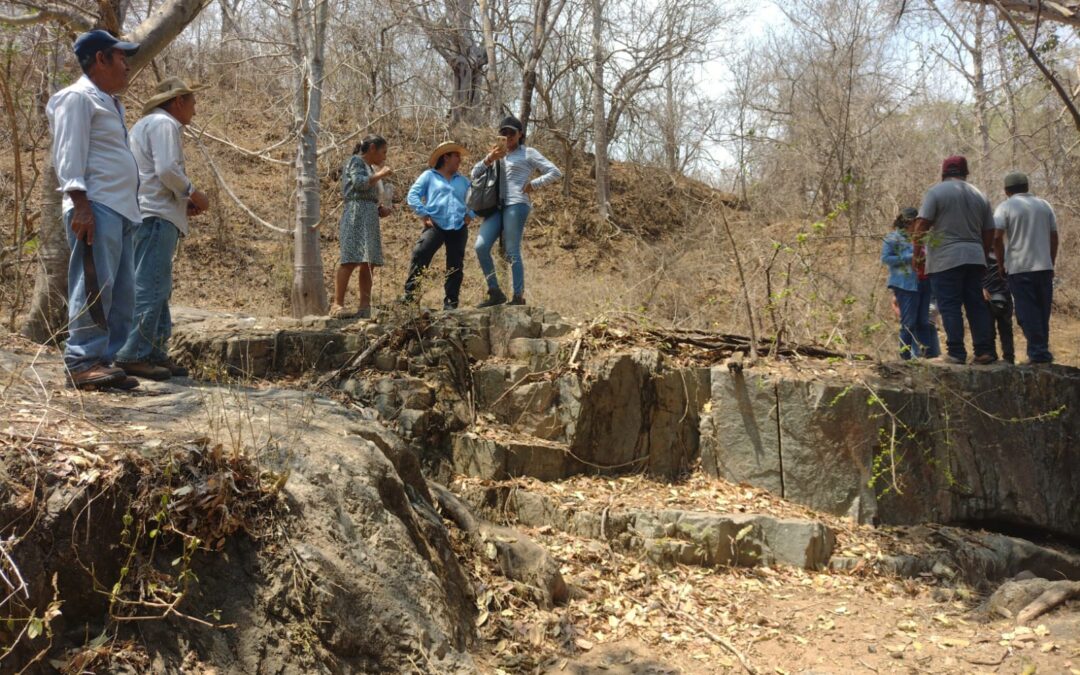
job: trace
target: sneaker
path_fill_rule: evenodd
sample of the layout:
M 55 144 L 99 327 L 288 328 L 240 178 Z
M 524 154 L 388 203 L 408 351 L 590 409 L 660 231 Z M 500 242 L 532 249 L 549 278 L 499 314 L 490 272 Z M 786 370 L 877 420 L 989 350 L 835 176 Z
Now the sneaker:
M 173 377 L 187 377 L 189 374 L 189 369 L 175 362 L 171 357 L 168 357 L 163 360 L 151 362 L 156 366 L 162 367 L 168 369 Z
M 92 390 L 112 386 L 126 379 L 124 371 L 118 368 L 106 366 L 102 364 L 96 364 L 85 370 L 67 375 L 70 386 L 82 390 Z
M 358 308 L 355 317 L 359 319 L 370 319 L 372 315 L 370 306 L 363 308 Z
M 503 292 L 498 287 L 493 289 L 489 289 L 485 300 L 476 306 L 479 308 L 485 308 L 503 304 L 506 303 L 507 299 Z
M 458 309 L 459 304 L 458 301 L 444 300 L 443 307 L 443 311 L 452 311 Z
M 169 369 L 165 367 L 152 364 L 149 362 L 126 362 L 115 364 L 119 367 L 129 376 L 137 377 L 159 381 L 168 380 L 172 375 Z
M 993 363 L 998 360 L 996 355 L 990 354 L 982 354 L 974 357 L 972 363 L 975 365 L 988 365 Z
M 512 299 L 506 304 L 520 306 L 527 305 L 523 295 L 514 295 Z
M 944 354 L 934 360 L 939 363 L 957 365 L 963 365 L 966 363 L 965 359 L 947 354 Z

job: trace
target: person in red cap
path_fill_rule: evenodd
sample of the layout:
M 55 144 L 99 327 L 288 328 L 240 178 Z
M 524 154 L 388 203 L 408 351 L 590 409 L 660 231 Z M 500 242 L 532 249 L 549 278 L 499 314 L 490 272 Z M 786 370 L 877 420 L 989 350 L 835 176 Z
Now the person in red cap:
M 993 243 L 995 225 L 991 205 L 984 195 L 966 180 L 969 173 L 966 157 L 952 156 L 945 159 L 942 165 L 942 180 L 926 192 L 913 229 L 915 239 L 926 246 L 926 268 L 946 333 L 946 354 L 940 358 L 947 363 L 963 364 L 967 362 L 963 314 L 967 316 L 975 355 L 972 363 L 983 365 L 995 362 L 997 358 L 990 313 L 983 299 L 982 283 L 987 263 L 987 255 Z

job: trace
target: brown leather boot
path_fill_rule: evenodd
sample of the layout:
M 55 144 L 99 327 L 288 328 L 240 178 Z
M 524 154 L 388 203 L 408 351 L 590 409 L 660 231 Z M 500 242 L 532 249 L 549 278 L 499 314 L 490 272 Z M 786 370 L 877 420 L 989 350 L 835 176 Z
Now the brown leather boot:
M 170 357 L 164 360 L 156 362 L 153 365 L 162 367 L 168 369 L 173 377 L 187 377 L 189 374 L 189 369 L 177 363 Z
M 126 362 L 115 364 L 119 367 L 129 376 L 137 377 L 159 381 L 167 380 L 171 377 L 171 373 L 169 369 L 164 367 L 152 364 L 148 362 Z
M 69 373 L 68 377 L 70 385 L 81 390 L 91 390 L 113 386 L 123 381 L 126 376 L 123 370 L 100 364 L 96 364 L 87 369 L 76 373 Z

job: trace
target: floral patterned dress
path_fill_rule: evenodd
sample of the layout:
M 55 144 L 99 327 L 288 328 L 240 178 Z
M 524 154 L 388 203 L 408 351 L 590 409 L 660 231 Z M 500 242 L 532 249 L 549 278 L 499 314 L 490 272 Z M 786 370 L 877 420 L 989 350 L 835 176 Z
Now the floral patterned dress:
M 340 264 L 368 263 L 378 266 L 384 265 L 383 259 L 380 222 L 378 213 L 380 192 L 379 184 L 372 186 L 368 182 L 373 170 L 360 156 L 354 155 L 348 160 L 342 175 L 342 191 L 345 202 L 340 224 Z

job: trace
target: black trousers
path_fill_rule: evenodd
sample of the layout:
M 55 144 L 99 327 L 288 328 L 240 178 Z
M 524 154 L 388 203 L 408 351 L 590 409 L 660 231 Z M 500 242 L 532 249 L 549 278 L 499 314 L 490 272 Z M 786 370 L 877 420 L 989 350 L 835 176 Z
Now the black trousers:
M 405 299 L 411 301 L 420 282 L 420 277 L 428 267 L 439 248 L 445 245 L 446 257 L 446 273 L 444 285 L 444 304 L 457 305 L 463 277 L 463 268 L 465 252 L 468 240 L 468 226 L 456 230 L 444 230 L 437 227 L 424 228 L 412 253 L 410 269 L 405 286 Z
M 1014 310 L 1013 301 L 1011 295 L 1006 294 L 1008 301 L 1005 309 L 998 315 L 994 314 L 992 308 L 988 307 L 991 311 L 992 319 L 991 327 L 996 339 L 1000 341 L 1003 359 L 1010 363 L 1015 363 L 1015 357 L 1013 331 L 1013 318 Z

